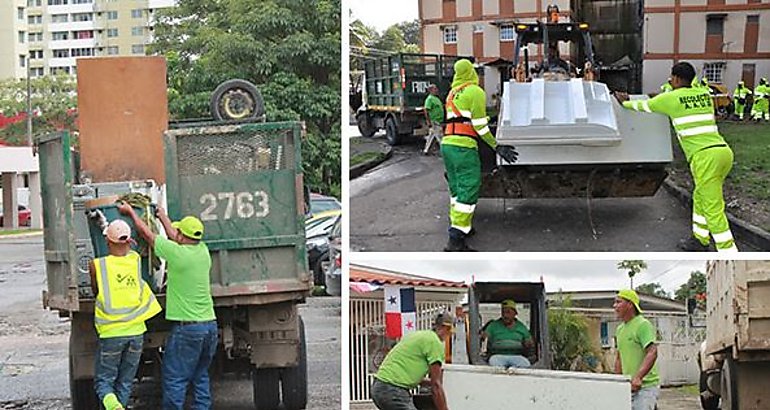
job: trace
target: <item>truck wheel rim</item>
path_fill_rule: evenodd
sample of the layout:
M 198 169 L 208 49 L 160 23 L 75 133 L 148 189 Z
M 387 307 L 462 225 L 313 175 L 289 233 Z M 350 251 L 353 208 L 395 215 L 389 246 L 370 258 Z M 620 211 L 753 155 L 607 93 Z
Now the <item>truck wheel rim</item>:
M 234 89 L 226 92 L 222 99 L 222 106 L 228 117 L 235 119 L 240 119 L 248 117 L 254 110 L 254 102 L 249 93 L 241 89 Z

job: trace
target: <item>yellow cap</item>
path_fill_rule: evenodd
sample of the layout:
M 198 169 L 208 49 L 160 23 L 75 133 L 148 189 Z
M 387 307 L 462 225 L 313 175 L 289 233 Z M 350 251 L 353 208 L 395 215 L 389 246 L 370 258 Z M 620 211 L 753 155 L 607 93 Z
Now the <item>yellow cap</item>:
M 636 308 L 638 313 L 642 313 L 642 310 L 639 305 L 640 301 L 639 297 L 636 291 L 629 289 L 623 289 L 618 292 L 617 297 L 631 302 Z
M 516 310 L 516 303 L 514 300 L 510 299 L 507 299 L 502 302 L 501 303 L 501 307 L 504 308 L 511 308 L 515 310 Z
M 197 218 L 193 216 L 185 216 L 182 220 L 171 223 L 173 227 L 181 231 L 183 235 L 189 238 L 199 240 L 203 237 L 204 228 L 202 222 Z

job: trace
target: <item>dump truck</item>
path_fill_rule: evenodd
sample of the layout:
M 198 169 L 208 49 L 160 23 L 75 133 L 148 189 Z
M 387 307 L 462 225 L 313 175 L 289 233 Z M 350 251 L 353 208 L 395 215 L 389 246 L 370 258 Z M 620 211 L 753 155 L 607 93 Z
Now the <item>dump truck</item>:
M 454 410 L 503 409 L 518 408 L 537 409 L 616 410 L 631 409 L 631 388 L 629 378 L 619 375 L 551 370 L 552 362 L 548 332 L 546 295 L 544 284 L 535 282 L 474 282 L 468 290 L 468 307 L 463 328 L 457 331 L 458 338 L 465 337 L 465 352 L 460 351 L 453 354 L 453 363 L 444 366 L 443 384 L 447 399 L 448 407 Z M 508 298 L 517 302 L 518 319 L 528 326 L 535 346 L 528 356 L 531 364 L 530 368 L 505 369 L 488 366 L 488 354 L 480 335 L 485 323 L 498 317 L 500 303 Z M 415 398 L 415 404 L 422 409 L 433 409 L 430 391 L 422 391 Z
M 515 146 L 519 153 L 516 164 L 506 164 L 485 144 L 480 144 L 483 176 L 480 197 L 499 198 L 635 197 L 654 195 L 667 175 L 665 168 L 673 159 L 669 120 L 663 115 L 634 112 L 623 108 L 614 97 L 606 85 L 598 81 L 589 28 L 586 23 L 549 21 L 515 25 L 516 34 L 512 79 L 503 84 L 500 111 L 494 131 L 498 142 Z M 577 63 L 566 62 L 559 55 L 559 42 L 569 43 L 576 54 Z M 544 46 L 542 61 L 530 62 L 529 49 L 536 45 Z M 634 99 L 648 98 L 644 96 L 630 96 Z
M 757 410 L 770 408 L 770 391 L 767 384 L 770 379 L 770 261 L 745 261 L 712 261 L 707 264 L 706 339 L 702 344 L 699 357 L 700 375 L 700 400 L 703 410 Z
M 429 133 L 423 106 L 430 84 L 436 84 L 439 89 L 440 98 L 444 101 L 450 90 L 454 74 L 454 62 L 463 58 L 474 61 L 473 57 L 469 57 L 435 54 L 398 53 L 368 60 L 364 64 L 363 82 L 361 104 L 356 113 L 357 126 L 362 136 L 371 137 L 380 130 L 385 130 L 388 145 L 397 145 L 410 136 L 424 136 Z
M 249 100 L 237 90 L 230 100 L 242 99 L 226 110 L 244 119 L 181 124 L 169 130 L 166 102 L 165 61 L 159 57 L 120 58 L 78 59 L 78 96 L 80 127 L 80 164 L 74 164 L 69 133 L 63 132 L 37 137 L 36 144 L 40 158 L 44 215 L 44 247 L 48 289 L 43 292 L 43 306 L 71 319 L 69 347 L 69 377 L 73 409 L 99 409 L 93 386 L 94 364 L 97 336 L 94 326 L 94 300 L 87 267 L 93 258 L 103 256 L 106 248 L 100 228 L 106 220 L 122 217 L 116 210 L 115 199 L 128 194 L 142 194 L 149 203 L 137 210 L 151 216 L 153 207 L 164 206 L 173 220 L 195 214 L 204 224 L 204 238 L 212 257 L 211 288 L 219 330 L 219 345 L 211 371 L 214 379 L 228 373 L 252 378 L 255 409 L 304 409 L 307 402 L 307 354 L 304 326 L 298 311 L 312 285 L 305 252 L 303 179 L 300 150 L 303 125 L 298 122 L 251 122 L 253 110 L 241 105 Z M 137 376 L 159 385 L 164 341 L 172 325 L 160 314 L 147 322 L 143 355 Z M 165 307 L 164 266 L 153 259 L 150 249 L 141 249 L 144 280 L 153 288 L 161 304 Z

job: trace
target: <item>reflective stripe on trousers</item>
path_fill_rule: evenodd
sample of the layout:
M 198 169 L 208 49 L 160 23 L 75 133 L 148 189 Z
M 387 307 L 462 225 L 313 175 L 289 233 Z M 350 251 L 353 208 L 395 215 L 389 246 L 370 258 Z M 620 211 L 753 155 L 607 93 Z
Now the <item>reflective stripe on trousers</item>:
M 449 144 L 441 144 L 442 157 L 445 165 L 450 194 L 450 207 L 449 211 L 450 227 L 465 233 L 471 232 L 472 220 L 478 198 L 481 185 L 481 166 L 477 149 L 454 146 Z

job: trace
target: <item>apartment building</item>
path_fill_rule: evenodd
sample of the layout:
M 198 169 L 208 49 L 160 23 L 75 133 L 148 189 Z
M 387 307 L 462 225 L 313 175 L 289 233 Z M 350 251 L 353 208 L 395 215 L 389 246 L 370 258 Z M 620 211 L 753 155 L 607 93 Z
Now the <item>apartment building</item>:
M 24 57 L 28 53 L 30 76 L 36 77 L 61 73 L 76 75 L 76 59 L 82 57 L 121 55 L 144 55 L 146 46 L 151 41 L 152 23 L 156 9 L 174 6 L 174 0 L 23 0 L 15 5 L 14 15 L 17 19 L 23 15 L 23 21 L 15 21 L 18 26 L 16 35 L 19 41 L 24 37 L 24 48 L 15 45 L 14 70 L 0 68 L 0 78 L 27 76 Z M 11 53 L 7 33 L 0 31 L 0 53 Z M 5 16 L 5 10 L 0 15 Z
M 602 63 L 607 65 L 624 62 L 629 79 L 625 85 L 632 91 L 655 92 L 668 77 L 671 65 L 677 61 L 690 61 L 699 73 L 713 82 L 723 82 L 731 88 L 741 79 L 751 86 L 760 78 L 770 76 L 770 3 L 766 0 L 596 0 L 558 0 L 551 2 L 540 0 L 418 0 L 422 32 L 422 51 L 428 53 L 472 55 L 485 67 L 482 71 L 484 85 L 489 95 L 500 91 L 500 82 L 506 79 L 501 66 L 513 60 L 515 36 L 514 23 L 544 20 L 548 4 L 556 4 L 559 8 L 562 21 L 586 21 L 592 28 L 595 50 Z M 536 61 L 542 56 L 542 48 L 529 49 L 530 58 Z M 560 45 L 560 53 L 568 58 L 576 52 Z
M 5 0 L 0 2 L 0 79 L 14 77 L 18 78 L 26 75 L 26 56 L 28 51 L 27 32 L 26 0 Z

